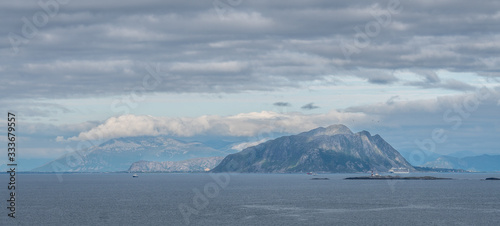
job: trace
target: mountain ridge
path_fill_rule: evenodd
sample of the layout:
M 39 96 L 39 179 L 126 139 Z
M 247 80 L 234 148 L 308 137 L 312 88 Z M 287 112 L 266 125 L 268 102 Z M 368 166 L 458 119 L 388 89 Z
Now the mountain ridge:
M 482 154 L 484 155 L 473 156 L 469 156 L 460 158 L 449 156 L 441 156 L 432 162 L 428 162 L 423 165 L 425 167 L 437 168 L 452 169 L 462 169 L 470 171 L 474 171 L 493 172 L 495 171 L 500 172 L 500 155 L 492 155 Z
M 128 170 L 133 163 L 140 160 L 153 161 L 181 161 L 193 158 L 208 157 L 213 157 L 230 154 L 229 153 L 217 150 L 207 146 L 199 142 L 186 142 L 163 136 L 139 136 L 137 137 L 117 138 L 108 140 L 99 145 L 92 147 L 85 151 L 68 153 L 42 166 L 31 170 L 34 172 L 109 172 L 124 171 Z
M 367 131 L 362 131 L 354 134 L 349 128 L 344 125 L 333 125 L 326 128 L 321 127 L 295 135 L 285 136 L 251 147 L 245 149 L 238 153 L 228 155 L 212 172 L 279 173 L 306 172 L 312 171 L 317 172 L 336 172 L 343 173 L 364 172 L 372 170 L 383 172 L 388 171 L 391 167 L 400 168 L 406 168 L 414 171 L 415 169 L 389 144 L 377 134 L 373 136 Z

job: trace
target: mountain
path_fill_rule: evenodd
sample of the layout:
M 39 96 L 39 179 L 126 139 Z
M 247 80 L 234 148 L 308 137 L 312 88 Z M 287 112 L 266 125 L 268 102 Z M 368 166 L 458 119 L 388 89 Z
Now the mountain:
M 140 161 L 133 163 L 130 167 L 128 171 L 131 172 L 195 172 L 206 171 L 212 169 L 220 163 L 225 157 L 207 157 L 205 158 L 198 158 L 181 161 L 167 161 L 163 162 L 149 161 Z
M 85 151 L 69 153 L 59 158 L 40 167 L 34 169 L 31 171 L 44 172 L 107 172 L 124 171 L 128 170 L 133 163 L 140 160 L 151 161 L 180 161 L 193 158 L 206 157 L 224 156 L 228 154 L 227 152 L 222 152 L 198 142 L 186 142 L 161 136 L 143 136 L 141 137 L 132 137 L 112 139 L 106 142 Z
M 398 150 L 398 151 L 411 165 L 416 166 L 422 166 L 428 162 L 436 161 L 439 157 L 443 156 L 442 155 L 432 152 L 427 151 L 419 150 L 418 155 L 414 153 L 418 153 L 413 149 L 408 149 L 410 150 Z
M 406 168 L 414 172 L 414 169 L 394 148 L 378 135 L 372 136 L 369 132 L 365 131 L 354 133 L 347 127 L 343 125 L 334 125 L 326 128 L 321 127 L 310 131 L 290 136 L 285 136 L 251 147 L 245 149 L 238 153 L 229 155 L 211 172 L 236 172 L 269 173 L 320 172 L 346 173 L 374 171 L 385 172 L 394 167 L 399 168 Z
M 462 169 L 472 171 L 500 171 L 500 155 L 481 155 L 479 156 L 471 156 L 467 157 L 459 158 L 448 156 L 442 156 L 435 160 L 436 161 L 429 162 L 424 165 L 426 167 L 436 168 L 457 169 Z

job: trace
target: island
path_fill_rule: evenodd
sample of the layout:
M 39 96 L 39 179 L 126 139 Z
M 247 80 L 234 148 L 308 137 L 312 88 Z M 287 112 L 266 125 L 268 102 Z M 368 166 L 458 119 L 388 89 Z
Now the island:
M 500 178 L 490 177 L 491 178 L 487 178 L 484 180 L 500 180 Z
M 451 180 L 451 178 L 442 178 L 429 176 L 417 177 L 411 177 L 391 176 L 386 176 L 377 175 L 373 176 L 369 176 L 353 177 L 349 177 L 344 179 L 347 180 Z
M 329 178 L 313 178 L 310 180 L 329 180 Z

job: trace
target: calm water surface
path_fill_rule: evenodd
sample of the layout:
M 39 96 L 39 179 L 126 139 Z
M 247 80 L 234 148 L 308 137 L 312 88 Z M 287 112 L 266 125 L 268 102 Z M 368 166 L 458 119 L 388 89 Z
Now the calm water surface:
M 456 180 L 430 181 L 347 181 L 342 178 L 354 175 L 338 174 L 318 175 L 331 179 L 323 181 L 310 180 L 313 176 L 293 174 L 219 174 L 215 179 L 208 174 L 140 174 L 138 178 L 132 178 L 131 174 L 64 174 L 61 181 L 54 174 L 18 174 L 17 179 L 16 219 L 7 218 L 6 200 L 1 202 L 0 225 L 260 225 L 461 225 L 498 225 L 500 221 L 500 181 L 488 181 L 480 180 L 489 177 L 500 177 L 500 174 L 427 174 L 434 176 L 450 177 Z M 7 189 L 8 177 L 3 173 L 0 177 L 1 191 L 1 201 L 9 198 Z

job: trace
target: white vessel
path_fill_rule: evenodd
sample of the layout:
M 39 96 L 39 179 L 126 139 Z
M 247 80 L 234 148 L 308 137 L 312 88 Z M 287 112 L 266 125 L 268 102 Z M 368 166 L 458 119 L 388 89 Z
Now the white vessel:
M 389 172 L 392 173 L 402 174 L 406 174 L 410 173 L 409 169 L 405 168 L 396 168 L 394 167 L 390 169 Z

